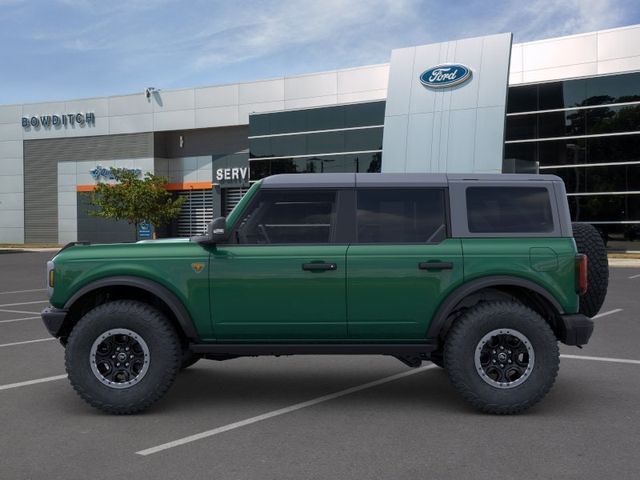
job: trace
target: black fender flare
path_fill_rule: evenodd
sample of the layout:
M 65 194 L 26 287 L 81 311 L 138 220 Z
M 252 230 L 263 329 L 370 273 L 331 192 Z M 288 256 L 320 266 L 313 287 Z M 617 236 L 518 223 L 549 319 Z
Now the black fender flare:
M 442 331 L 446 331 L 451 323 L 448 318 L 454 307 L 466 297 L 485 288 L 503 286 L 511 286 L 522 287 L 532 291 L 538 294 L 546 300 L 556 311 L 558 315 L 563 314 L 563 308 L 553 295 L 544 288 L 531 281 L 519 277 L 502 275 L 500 276 L 491 276 L 479 278 L 463 284 L 450 293 L 440 305 L 437 310 L 428 329 L 427 334 L 427 339 L 437 339 Z
M 199 337 L 193 323 L 190 315 L 184 305 L 175 294 L 165 287 L 154 281 L 145 278 L 133 276 L 112 276 L 96 280 L 84 286 L 73 294 L 65 304 L 64 309 L 69 310 L 75 302 L 85 295 L 101 288 L 113 286 L 127 286 L 139 288 L 161 299 L 169 308 L 174 315 L 183 332 L 190 341 L 198 341 Z

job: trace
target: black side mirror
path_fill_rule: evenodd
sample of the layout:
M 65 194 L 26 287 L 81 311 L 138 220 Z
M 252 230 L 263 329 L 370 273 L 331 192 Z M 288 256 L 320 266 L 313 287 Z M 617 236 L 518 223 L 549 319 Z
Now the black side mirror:
M 202 244 L 213 244 L 222 243 L 227 240 L 226 217 L 216 217 L 213 221 L 209 223 L 207 227 L 207 231 L 206 235 L 198 236 L 192 238 L 192 241 Z

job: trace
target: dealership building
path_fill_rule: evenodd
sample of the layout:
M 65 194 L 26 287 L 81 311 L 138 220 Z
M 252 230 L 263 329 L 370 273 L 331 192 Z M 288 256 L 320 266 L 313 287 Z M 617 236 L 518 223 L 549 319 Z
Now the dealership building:
M 89 200 L 97 182 L 110 181 L 110 166 L 130 169 L 141 175 L 148 171 L 168 178 L 168 189 L 186 198 L 180 217 L 171 225 L 158 231 L 161 236 L 190 236 L 201 232 L 211 218 L 228 213 L 255 180 L 278 173 L 327 172 L 549 172 L 565 179 L 573 220 L 595 223 L 603 230 L 633 237 L 640 234 L 640 25 L 512 45 L 510 33 L 393 50 L 390 63 L 243 83 L 170 90 L 150 88 L 130 95 L 0 106 L 0 243 L 45 243 L 130 241 L 141 235 L 128 224 L 91 216 Z

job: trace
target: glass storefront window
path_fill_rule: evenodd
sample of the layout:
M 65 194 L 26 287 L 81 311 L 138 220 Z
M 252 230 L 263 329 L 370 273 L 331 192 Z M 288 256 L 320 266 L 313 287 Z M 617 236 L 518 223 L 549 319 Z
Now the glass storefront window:
M 376 173 L 380 172 L 381 164 L 381 152 L 372 152 L 374 153 L 350 154 L 343 154 L 337 155 L 295 158 L 275 159 L 260 159 L 250 160 L 249 165 L 251 182 L 271 175 L 287 173 L 316 173 L 339 172 L 361 172 Z
M 613 136 L 589 138 L 587 145 L 587 163 L 604 163 L 617 162 L 640 161 L 640 134 L 628 135 Z
M 528 112 L 539 110 L 561 109 L 579 106 L 605 105 L 607 104 L 640 101 L 640 73 L 634 73 L 611 75 L 588 78 L 509 87 L 507 113 Z
M 640 100 L 640 73 L 629 73 L 631 74 L 610 75 L 591 78 L 587 79 L 586 105 L 590 105 L 627 102 Z
M 268 156 L 304 155 L 308 153 L 308 144 L 307 135 L 291 135 L 289 136 L 276 136 L 269 139 L 263 139 L 266 140 L 270 140 L 271 148 Z M 251 140 L 250 142 L 250 148 L 252 147 Z
M 511 143 L 505 144 L 504 159 L 519 159 L 529 161 L 540 161 L 540 167 L 562 165 L 571 165 L 622 162 L 640 162 L 640 133 L 631 135 L 618 135 L 599 137 L 559 140 L 551 140 L 535 142 Z
M 574 221 L 589 222 L 611 222 L 634 221 L 640 221 L 640 195 L 631 195 L 604 195 L 582 196 L 569 196 L 569 203 L 571 216 Z
M 538 142 L 538 160 L 541 167 L 549 165 L 566 165 L 581 164 L 585 163 L 586 139 L 569 139 L 565 140 L 544 141 Z
M 249 128 L 250 136 L 257 136 L 310 131 L 348 128 L 364 126 L 383 125 L 384 121 L 385 101 L 328 107 L 314 108 L 302 110 L 256 114 L 250 115 L 249 122 Z
M 277 136 L 261 138 L 254 138 L 249 141 L 251 158 L 278 157 L 356 151 L 378 150 L 382 148 L 383 129 L 381 127 L 369 129 L 311 133 L 307 134 Z
M 583 105 L 586 97 L 586 79 L 580 79 L 578 80 L 571 80 L 538 84 L 538 102 L 539 110 L 557 109 L 574 107 Z
M 516 159 L 528 162 L 536 162 L 538 158 L 538 142 L 528 142 L 524 143 L 509 143 L 505 145 L 504 158 L 507 159 Z
M 538 85 L 525 85 L 523 86 L 519 86 L 509 87 L 508 92 L 507 113 L 525 112 L 529 112 L 538 110 L 537 101 L 538 89 Z
M 640 105 L 629 105 L 627 106 L 594 108 L 586 110 L 587 128 L 587 134 L 594 134 L 615 133 L 633 131 L 640 131 Z
M 528 114 L 526 115 L 515 115 L 506 117 L 505 134 L 506 141 L 515 140 L 534 139 L 538 137 L 538 129 L 537 114 Z
M 329 153 L 340 152 L 345 151 L 345 136 L 344 132 L 328 132 L 326 133 L 317 133 L 306 135 L 307 139 L 307 149 L 306 154 Z
M 345 106 L 345 128 L 376 125 L 384 125 L 385 103 L 387 102 L 370 102 L 372 103 L 355 104 Z
M 569 110 L 565 111 L 551 112 L 538 114 L 539 133 L 539 138 L 544 138 L 570 136 L 576 136 L 585 135 L 586 131 L 585 122 L 585 110 Z
M 563 179 L 568 193 L 613 192 L 640 191 L 640 164 L 632 165 L 613 165 L 590 167 L 547 169 L 542 170 L 541 173 L 557 175 Z
M 250 158 L 256 158 L 272 156 L 271 138 L 259 138 L 255 139 L 249 139 L 250 151 Z

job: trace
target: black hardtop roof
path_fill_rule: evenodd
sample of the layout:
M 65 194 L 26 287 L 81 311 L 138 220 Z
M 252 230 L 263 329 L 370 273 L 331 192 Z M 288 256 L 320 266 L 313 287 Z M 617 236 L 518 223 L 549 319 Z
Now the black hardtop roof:
M 413 187 L 446 186 L 450 183 L 465 182 L 519 182 L 562 181 L 559 177 L 552 175 L 526 174 L 485 174 L 471 173 L 467 174 L 423 173 L 308 173 L 304 174 L 281 174 L 267 177 L 262 180 L 262 188 L 325 188 L 332 187 L 336 188 L 361 187 Z

